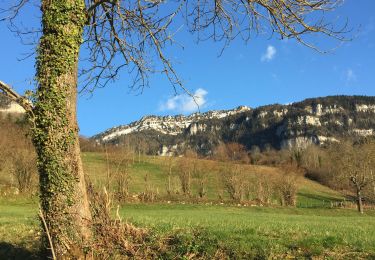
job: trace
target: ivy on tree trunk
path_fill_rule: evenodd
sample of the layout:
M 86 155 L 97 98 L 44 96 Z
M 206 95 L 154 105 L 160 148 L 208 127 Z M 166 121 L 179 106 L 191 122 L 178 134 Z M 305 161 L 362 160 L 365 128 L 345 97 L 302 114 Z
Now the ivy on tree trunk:
M 33 111 L 35 123 L 33 134 L 33 139 L 38 155 L 38 167 L 40 175 L 40 192 L 41 206 L 51 238 L 54 251 L 59 258 L 71 251 L 76 245 L 84 246 L 91 236 L 89 225 L 91 219 L 80 153 L 76 113 L 78 57 L 86 16 L 84 0 L 44 0 L 41 7 L 43 15 L 42 20 L 43 34 L 40 40 L 37 52 L 36 76 L 38 84 L 35 107 Z M 49 247 L 46 235 L 44 241 L 45 246 Z

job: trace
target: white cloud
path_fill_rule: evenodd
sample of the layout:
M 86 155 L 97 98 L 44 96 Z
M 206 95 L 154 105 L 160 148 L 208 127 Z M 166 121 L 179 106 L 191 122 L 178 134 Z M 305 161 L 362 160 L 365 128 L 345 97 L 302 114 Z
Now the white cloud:
M 266 50 L 266 52 L 262 55 L 261 60 L 263 62 L 268 62 L 274 59 L 275 56 L 277 52 L 275 47 L 271 45 L 269 45 Z
M 347 69 L 346 74 L 346 80 L 347 82 L 356 81 L 357 77 L 355 73 L 352 69 L 348 68 L 350 69 Z
M 206 96 L 208 93 L 207 91 L 201 88 L 199 88 L 193 93 L 193 97 L 187 94 L 186 93 L 174 96 L 169 98 L 167 101 L 160 105 L 160 109 L 163 110 L 172 110 L 180 112 L 185 113 L 193 112 L 198 110 L 198 108 L 202 108 L 207 103 Z

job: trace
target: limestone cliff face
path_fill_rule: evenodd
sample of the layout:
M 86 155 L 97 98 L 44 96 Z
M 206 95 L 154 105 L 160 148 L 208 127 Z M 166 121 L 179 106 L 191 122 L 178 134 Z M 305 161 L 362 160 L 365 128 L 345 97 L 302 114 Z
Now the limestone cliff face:
M 2 94 L 0 92 L 0 114 L 21 114 L 25 113 L 25 111 L 21 106 L 16 103 L 11 101 L 6 97 Z
M 149 116 L 131 124 L 110 129 L 93 137 L 99 143 L 107 142 L 120 143 L 128 136 L 136 136 L 149 142 L 153 142 L 160 147 L 159 154 L 177 153 L 186 148 L 194 149 L 203 154 L 210 154 L 217 144 L 224 142 L 239 142 L 249 149 L 253 146 L 263 147 L 271 146 L 277 149 L 288 149 L 294 147 L 304 147 L 311 144 L 322 145 L 329 142 L 337 142 L 342 138 L 375 135 L 375 97 L 357 96 L 332 96 L 321 98 L 314 98 L 286 105 L 275 104 L 251 109 L 247 107 L 239 107 L 233 110 L 221 111 L 211 111 L 201 114 L 196 113 L 189 116 L 169 116 L 165 117 Z
M 241 106 L 235 109 L 231 110 L 210 111 L 205 113 L 195 113 L 188 116 L 181 115 L 175 116 L 146 116 L 135 122 L 130 123 L 129 125 L 125 125 L 112 128 L 93 137 L 93 138 L 99 142 L 109 142 L 115 140 L 120 137 L 126 135 L 137 132 L 149 131 L 152 130 L 164 135 L 168 135 L 175 136 L 183 133 L 187 130 L 193 135 L 200 131 L 205 131 L 206 127 L 204 124 L 198 123 L 206 120 L 217 119 L 223 119 L 249 110 L 251 109 L 245 106 Z

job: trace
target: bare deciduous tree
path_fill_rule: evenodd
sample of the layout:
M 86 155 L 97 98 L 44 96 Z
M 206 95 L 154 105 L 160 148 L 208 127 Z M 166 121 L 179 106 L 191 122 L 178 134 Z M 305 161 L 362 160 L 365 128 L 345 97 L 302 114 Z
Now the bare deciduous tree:
M 198 194 L 199 198 L 203 198 L 207 195 L 207 191 L 208 177 L 209 173 L 213 171 L 213 169 L 210 165 L 210 164 L 202 160 L 195 163 L 196 165 L 193 174 L 195 179 L 197 183 L 198 190 Z
M 191 194 L 191 184 L 192 174 L 194 170 L 194 165 L 192 165 L 192 163 L 191 159 L 187 158 L 181 158 L 181 160 L 179 160 L 178 168 L 178 172 L 177 172 L 180 182 L 182 193 L 186 196 L 190 196 Z
M 349 186 L 354 190 L 357 202 L 357 208 L 360 213 L 363 213 L 363 206 L 364 190 L 372 184 L 375 183 L 374 173 L 375 163 L 375 145 L 374 141 L 370 139 L 366 139 L 360 143 L 356 144 L 349 142 L 343 142 L 333 145 L 330 150 L 330 157 L 334 162 L 334 166 L 331 170 L 334 174 L 334 178 L 338 185 L 341 185 L 342 188 L 346 188 L 349 181 Z
M 155 190 L 149 179 L 149 175 L 147 172 L 144 177 L 145 184 L 145 188 L 143 192 L 139 194 L 138 198 L 139 197 L 141 201 L 146 202 L 154 202 L 158 195 L 158 189 Z
M 170 195 L 173 193 L 172 182 L 173 169 L 175 166 L 175 158 L 172 156 L 168 156 L 170 157 L 166 157 L 166 165 L 165 169 L 167 173 L 167 179 L 166 190 L 168 195 Z
M 277 192 L 278 197 L 282 206 L 296 206 L 297 198 L 297 192 L 298 188 L 297 183 L 297 176 L 293 173 L 285 173 L 277 179 L 274 184 Z
M 257 181 L 255 181 L 253 185 L 257 185 L 256 190 L 256 198 L 263 204 L 269 204 L 271 201 L 272 195 L 274 195 L 274 191 L 275 183 L 274 179 L 270 176 L 266 176 L 262 175 L 257 177 Z
M 115 183 L 115 192 L 117 199 L 122 200 L 126 199 L 129 195 L 130 181 L 131 181 L 130 168 L 132 164 L 133 153 L 125 147 L 121 147 L 107 153 L 107 158 L 109 165 L 109 169 L 110 173 L 108 177 L 113 179 Z M 109 184 L 111 180 L 110 179 L 106 182 L 108 182 L 108 191 L 110 191 L 110 186 Z
M 264 31 L 277 34 L 282 38 L 292 38 L 309 47 L 317 49 L 315 45 L 307 41 L 305 36 L 315 33 L 344 40 L 345 26 L 337 29 L 327 22 L 324 16 L 326 12 L 335 9 L 342 0 L 300 0 L 260 1 L 256 0 L 242 1 L 229 0 L 225 1 L 179 1 L 81 0 L 20 0 L 15 3 L 11 1 L 5 3 L 0 11 L 2 16 L 0 20 L 15 25 L 17 19 L 22 19 L 21 8 L 30 8 L 35 4 L 39 6 L 42 14 L 41 21 L 40 38 L 37 49 L 36 70 L 37 91 L 32 96 L 32 104 L 6 84 L 0 81 L 0 87 L 9 97 L 18 102 L 27 110 L 33 122 L 33 140 L 37 151 L 40 180 L 41 204 L 46 223 L 51 234 L 53 245 L 58 256 L 66 256 L 71 250 L 69 245 L 80 245 L 85 246 L 92 236 L 89 223 L 91 218 L 80 154 L 76 113 L 77 84 L 79 51 L 84 44 L 87 66 L 79 69 L 84 81 L 81 89 L 90 91 L 97 87 L 102 87 L 117 77 L 121 70 L 125 68 L 134 73 L 135 85 L 142 89 L 147 83 L 148 73 L 158 71 L 165 74 L 175 88 L 180 87 L 186 91 L 173 67 L 172 63 L 164 53 L 164 47 L 173 41 L 174 32 L 170 30 L 172 23 L 179 14 L 183 16 L 191 31 L 197 33 L 200 40 L 211 39 L 224 42 L 225 46 L 236 37 L 241 37 L 245 40 L 249 40 L 253 34 L 258 34 Z M 153 58 L 159 66 L 153 66 Z

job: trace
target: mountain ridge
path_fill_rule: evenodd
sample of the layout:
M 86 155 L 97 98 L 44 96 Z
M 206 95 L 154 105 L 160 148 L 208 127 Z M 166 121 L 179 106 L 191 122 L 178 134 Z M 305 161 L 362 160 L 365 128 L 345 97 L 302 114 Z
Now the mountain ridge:
M 128 124 L 115 127 L 108 129 L 103 132 L 93 136 L 92 139 L 96 139 L 100 138 L 104 141 L 109 141 L 117 136 L 121 135 L 125 135 L 131 133 L 135 131 L 150 130 L 154 130 L 158 131 L 163 134 L 176 135 L 180 133 L 192 123 L 204 119 L 211 119 L 215 118 L 220 119 L 232 115 L 251 110 L 251 108 L 244 106 L 240 106 L 236 108 L 229 110 L 215 110 L 209 111 L 202 113 L 194 113 L 187 116 L 183 115 L 167 116 L 163 116 L 149 115 L 143 116 L 140 120 L 134 121 Z M 160 122 L 160 127 L 155 123 Z M 174 126 L 177 129 L 173 129 Z M 113 134 L 114 131 L 117 134 Z
M 231 110 L 216 110 L 203 113 L 196 113 L 186 116 L 181 115 L 173 116 L 145 116 L 140 119 L 129 124 L 111 128 L 92 137 L 98 144 L 109 143 L 120 145 L 127 139 L 142 139 L 146 142 L 154 143 L 150 153 L 166 154 L 163 150 L 178 153 L 189 147 L 203 154 L 210 154 L 216 145 L 220 143 L 235 142 L 242 144 L 249 150 L 253 144 L 262 148 L 268 145 L 278 149 L 305 146 L 312 143 L 321 144 L 328 142 L 335 142 L 344 137 L 364 136 L 375 135 L 375 96 L 334 96 L 311 98 L 285 105 L 277 104 L 268 105 L 252 108 L 241 106 Z

